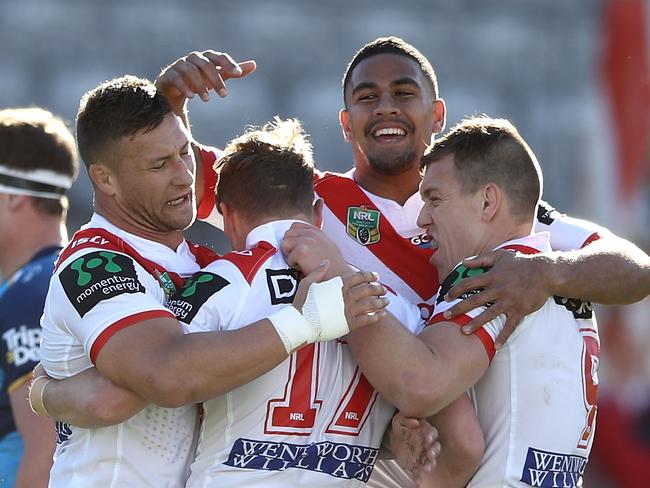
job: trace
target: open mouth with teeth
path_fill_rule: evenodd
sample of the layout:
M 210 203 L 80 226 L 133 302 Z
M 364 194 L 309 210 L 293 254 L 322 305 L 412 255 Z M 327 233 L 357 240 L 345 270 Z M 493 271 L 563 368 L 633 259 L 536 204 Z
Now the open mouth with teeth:
M 381 142 L 396 141 L 400 140 L 406 135 L 406 131 L 404 129 L 397 127 L 390 127 L 388 128 L 384 128 L 378 129 L 373 132 L 373 137 L 377 140 Z
M 167 206 L 177 206 L 187 202 L 189 202 L 190 197 L 191 193 L 187 193 L 187 194 L 179 198 L 165 202 Z

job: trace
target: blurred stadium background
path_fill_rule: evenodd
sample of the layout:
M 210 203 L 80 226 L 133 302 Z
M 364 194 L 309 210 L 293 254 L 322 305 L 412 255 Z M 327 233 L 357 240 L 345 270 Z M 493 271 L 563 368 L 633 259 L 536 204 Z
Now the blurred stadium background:
M 545 173 L 545 199 L 562 211 L 600 223 L 649 250 L 650 244 L 650 40 L 650 2 L 642 0 L 415 0 L 395 2 L 376 0 L 282 1 L 134 0 L 0 0 L 0 107 L 41 105 L 73 122 L 80 96 L 102 81 L 128 72 L 153 79 L 162 67 L 190 51 L 208 48 L 229 52 L 237 60 L 256 59 L 259 68 L 252 77 L 230 83 L 228 99 L 190 102 L 194 132 L 199 141 L 221 146 L 245 126 L 262 124 L 276 114 L 300 118 L 311 133 L 319 168 L 344 171 L 352 165 L 351 152 L 340 135 L 337 110 L 342 106 L 340 79 L 348 61 L 360 46 L 380 35 L 399 35 L 416 46 L 429 58 L 437 71 L 441 92 L 448 105 L 448 128 L 465 115 L 481 113 L 512 119 L 538 156 Z M 595 448 L 587 472 L 587 487 L 650 487 L 650 301 L 631 307 L 598 309 L 602 343 L 600 408 Z M 91 214 L 91 191 L 83 173 L 73 188 L 69 227 L 72 232 Z M 227 250 L 223 235 L 200 223 L 191 232 L 192 240 Z

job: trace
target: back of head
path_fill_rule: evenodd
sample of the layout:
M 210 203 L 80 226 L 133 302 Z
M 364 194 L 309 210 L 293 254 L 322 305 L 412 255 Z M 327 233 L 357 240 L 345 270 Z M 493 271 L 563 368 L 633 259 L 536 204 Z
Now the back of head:
M 430 84 L 434 101 L 438 98 L 438 86 L 435 72 L 431 64 L 425 56 L 416 48 L 399 37 L 390 36 L 388 37 L 380 37 L 365 45 L 359 50 L 355 54 L 349 63 L 344 74 L 342 82 L 342 86 L 344 101 L 347 107 L 346 91 L 354 68 L 362 61 L 373 56 L 381 54 L 394 54 L 407 57 L 413 60 L 420 68 L 425 77 Z
M 164 97 L 149 80 L 128 75 L 104 82 L 84 95 L 81 100 L 77 118 L 77 139 L 81 156 L 86 166 L 97 163 L 110 164 L 118 141 L 122 138 L 132 136 L 139 132 L 148 132 L 159 126 L 171 109 Z
M 0 192 L 14 194 L 23 194 L 33 197 L 37 209 L 48 215 L 64 217 L 68 206 L 66 193 L 76 177 L 78 169 L 78 159 L 73 135 L 62 120 L 46 110 L 33 107 L 0 110 Z
M 311 145 L 299 121 L 295 119 L 282 120 L 276 117 L 274 121 L 258 129 L 252 129 L 229 143 L 222 158 L 217 163 L 219 174 L 217 189 L 218 202 L 226 204 L 244 215 L 248 220 L 252 221 L 267 217 L 280 218 L 290 218 L 299 214 L 311 217 L 314 197 L 313 182 L 314 165 Z
M 523 222 L 531 221 L 541 195 L 543 178 L 540 166 L 534 154 L 513 125 L 507 119 L 495 119 L 484 116 L 465 118 L 440 139 L 435 144 L 423 157 L 421 165 L 423 169 L 448 155 L 453 155 L 458 178 L 464 191 L 474 193 L 487 183 L 495 183 L 503 190 L 511 205 L 512 215 Z

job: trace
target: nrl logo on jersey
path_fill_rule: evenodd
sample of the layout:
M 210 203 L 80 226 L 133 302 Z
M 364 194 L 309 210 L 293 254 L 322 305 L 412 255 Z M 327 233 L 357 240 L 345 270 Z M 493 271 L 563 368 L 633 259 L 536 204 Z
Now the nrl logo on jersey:
M 176 292 L 176 288 L 173 281 L 171 277 L 167 271 L 161 272 L 156 269 L 154 271 L 163 291 L 165 298 L 165 303 L 169 300 L 172 295 Z
M 362 206 L 358 207 L 348 207 L 347 218 L 347 226 L 346 228 L 348 235 L 364 246 L 370 245 L 379 242 L 380 238 L 379 223 L 381 215 L 379 211 L 369 209 Z

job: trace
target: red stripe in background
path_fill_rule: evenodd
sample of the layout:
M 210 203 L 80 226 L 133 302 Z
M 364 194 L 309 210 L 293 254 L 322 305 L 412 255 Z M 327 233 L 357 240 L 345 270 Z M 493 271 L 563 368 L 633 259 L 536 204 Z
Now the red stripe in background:
M 602 73 L 612 117 L 612 128 L 615 133 L 617 149 L 620 197 L 627 201 L 632 201 L 642 185 L 650 160 L 647 156 L 650 149 L 649 139 L 650 129 L 650 70 L 648 64 L 648 57 L 646 31 L 646 5 L 644 0 L 610 0 L 605 7 L 603 20 L 604 40 L 602 66 Z

